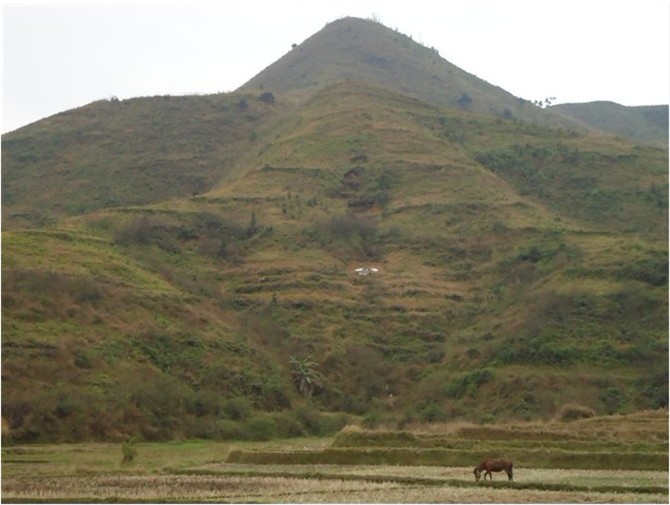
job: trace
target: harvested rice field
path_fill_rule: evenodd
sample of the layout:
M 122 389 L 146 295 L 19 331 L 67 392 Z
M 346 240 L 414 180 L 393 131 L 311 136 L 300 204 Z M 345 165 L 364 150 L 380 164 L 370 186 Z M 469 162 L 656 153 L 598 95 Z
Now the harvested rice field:
M 599 422 L 597 437 L 577 441 L 573 434 L 585 431 L 583 423 L 575 425 L 562 440 L 558 427 L 543 425 L 535 428 L 535 436 L 528 436 L 530 425 L 517 432 L 483 427 L 450 431 L 448 427 L 400 432 L 348 428 L 333 438 L 307 438 L 258 442 L 191 441 L 137 444 L 134 460 L 123 464 L 121 444 L 85 444 L 2 446 L 2 501 L 6 503 L 102 502 L 131 503 L 204 503 L 211 502 L 262 503 L 476 503 L 668 503 L 667 422 L 650 431 L 639 431 L 627 438 L 620 432 L 610 432 Z M 473 469 L 489 446 L 491 455 L 515 454 L 514 481 L 509 483 L 504 473 L 493 473 L 493 481 L 475 482 Z M 406 464 L 409 453 L 413 454 L 415 463 Z M 637 429 L 645 424 L 636 418 Z M 618 418 L 622 426 L 630 419 Z

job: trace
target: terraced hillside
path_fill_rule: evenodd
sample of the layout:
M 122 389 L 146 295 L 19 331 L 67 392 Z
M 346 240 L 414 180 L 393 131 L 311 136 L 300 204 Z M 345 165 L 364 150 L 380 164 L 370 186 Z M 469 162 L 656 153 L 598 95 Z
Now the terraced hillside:
M 369 425 L 466 419 L 472 421 L 550 418 L 571 401 L 602 414 L 667 406 L 667 151 L 597 134 L 550 129 L 526 122 L 430 103 L 364 82 L 346 81 L 310 90 L 240 92 L 206 97 L 160 98 L 92 104 L 3 136 L 3 313 L 3 416 L 11 441 L 115 440 L 131 434 L 150 441 L 177 438 L 261 438 L 333 432 L 355 416 Z M 359 276 L 360 267 L 376 268 Z

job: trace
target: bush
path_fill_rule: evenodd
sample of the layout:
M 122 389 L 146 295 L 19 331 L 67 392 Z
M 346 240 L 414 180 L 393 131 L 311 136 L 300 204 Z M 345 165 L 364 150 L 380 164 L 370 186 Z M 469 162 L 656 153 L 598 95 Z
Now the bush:
M 311 435 L 321 435 L 322 433 L 320 414 L 316 409 L 312 409 L 305 406 L 301 406 L 296 409 L 295 414 L 297 420 L 304 428 L 307 433 Z
M 67 297 L 80 304 L 96 305 L 103 297 L 103 292 L 98 284 L 91 277 L 66 274 L 57 272 L 34 270 L 17 270 L 3 269 L 2 274 L 3 300 L 4 307 L 8 307 L 12 299 L 7 297 L 8 292 L 16 296 L 21 294 L 25 297 L 29 297 L 38 300 L 44 305 L 55 311 L 64 304 L 53 303 L 53 300 L 60 300 Z
M 223 413 L 230 419 L 238 421 L 248 419 L 252 412 L 252 406 L 246 399 L 240 398 L 234 398 L 226 401 L 223 405 Z
M 288 411 L 284 412 L 276 413 L 272 415 L 277 427 L 278 435 L 286 438 L 301 437 L 306 435 L 303 427 L 300 422 L 293 413 Z
M 569 365 L 580 360 L 583 356 L 579 348 L 575 345 L 560 338 L 559 334 L 552 333 L 542 334 L 523 337 L 514 337 L 505 343 L 503 347 L 498 350 L 497 356 L 503 363 L 512 364 L 518 363 L 523 364 L 528 363 L 543 364 L 555 366 Z
M 601 393 L 600 399 L 605 407 L 606 413 L 611 415 L 619 411 L 625 400 L 623 393 L 616 387 L 610 387 Z
M 244 428 L 248 439 L 256 441 L 268 441 L 277 437 L 278 433 L 276 422 L 270 415 L 264 414 L 259 414 L 247 422 Z
M 369 219 L 351 214 L 337 215 L 316 223 L 315 228 L 315 235 L 322 245 L 340 249 L 361 259 L 378 259 L 382 252 L 376 223 Z
M 275 102 L 275 98 L 273 94 L 270 92 L 264 92 L 259 96 L 259 100 L 263 102 L 272 104 Z
M 478 388 L 482 385 L 492 380 L 494 376 L 493 372 L 485 368 L 466 373 L 454 379 L 447 388 L 447 393 L 449 397 L 459 399 L 466 395 L 474 396 Z
M 243 438 L 243 432 L 242 428 L 238 422 L 227 420 L 220 420 L 217 427 L 218 431 L 218 435 L 220 439 L 225 440 L 238 440 Z
M 594 417 L 596 414 L 594 410 L 588 407 L 583 406 L 575 403 L 567 403 L 562 406 L 559 412 L 559 419 L 562 421 L 570 421 L 587 418 Z
M 143 245 L 147 245 L 151 240 L 154 229 L 154 225 L 147 216 L 143 216 L 130 222 L 115 233 L 114 242 L 119 245 L 128 245 L 132 244 Z
M 381 421 L 381 416 L 379 412 L 375 411 L 370 411 L 363 416 L 362 422 L 362 426 L 367 429 L 372 429 L 376 428 L 380 425 Z
M 420 414 L 423 421 L 430 422 L 446 421 L 447 415 L 445 411 L 441 406 L 434 402 L 431 402 L 422 409 Z
M 343 427 L 347 425 L 351 418 L 348 414 L 344 413 L 321 413 L 321 430 L 322 434 L 326 435 L 330 435 L 339 432 Z
M 213 391 L 206 390 L 191 393 L 185 400 L 185 405 L 184 405 L 186 412 L 193 415 L 197 418 L 201 418 L 207 416 L 219 417 L 222 411 L 222 400 L 220 394 Z
M 668 370 L 665 366 L 659 371 L 655 372 L 650 376 L 636 380 L 636 387 L 638 391 L 636 401 L 638 407 L 655 409 L 668 408 Z M 667 358 L 667 350 L 665 354 Z
M 135 446 L 135 440 L 132 438 L 127 438 L 122 444 L 121 448 L 123 456 L 122 463 L 126 464 L 133 462 L 137 454 L 137 450 Z

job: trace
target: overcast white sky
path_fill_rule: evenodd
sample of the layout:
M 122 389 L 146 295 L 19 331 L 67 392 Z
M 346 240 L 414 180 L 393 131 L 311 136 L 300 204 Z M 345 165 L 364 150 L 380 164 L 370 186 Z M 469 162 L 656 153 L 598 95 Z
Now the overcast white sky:
M 557 103 L 608 100 L 625 105 L 668 104 L 670 92 L 670 4 L 669 0 L 415 0 L 402 1 L 386 0 L 223 0 L 216 3 L 173 4 L 166 2 L 124 4 L 69 1 L 68 6 L 43 0 L 39 5 L 3 0 L 3 133 L 48 116 L 104 98 L 215 93 L 234 90 L 290 50 L 292 43 L 300 43 L 332 21 L 343 16 L 372 17 L 438 51 L 441 56 L 463 69 L 522 98 L 533 100 L 553 96 Z

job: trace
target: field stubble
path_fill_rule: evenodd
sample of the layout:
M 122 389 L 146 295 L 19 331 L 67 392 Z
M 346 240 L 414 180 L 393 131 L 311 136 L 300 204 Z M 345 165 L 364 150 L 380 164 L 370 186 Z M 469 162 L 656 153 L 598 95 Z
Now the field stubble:
M 2 501 L 9 502 L 29 501 L 34 502 L 206 502 L 214 501 L 292 503 L 381 503 L 385 502 L 406 503 L 475 503 L 498 502 L 520 503 L 525 502 L 576 502 L 593 501 L 615 503 L 667 503 L 667 495 L 623 491 L 615 492 L 593 492 L 587 489 L 554 491 L 550 490 L 505 488 L 486 485 L 453 486 L 441 484 L 439 480 L 434 485 L 396 480 L 391 476 L 386 480 L 368 480 L 370 468 L 361 468 L 359 479 L 352 479 L 350 474 L 339 479 L 333 473 L 331 478 L 316 478 L 309 476 L 284 476 L 239 474 L 181 475 L 133 475 L 57 476 L 39 479 L 28 477 L 3 479 Z M 425 467 L 404 468 L 405 477 L 424 477 Z M 447 469 L 447 473 L 464 473 L 466 469 Z M 372 472 L 376 474 L 382 469 L 376 469 Z
M 457 463 L 421 465 L 417 457 L 405 464 L 369 463 L 365 458 L 343 464 L 324 464 L 324 458 L 296 465 L 295 456 L 312 452 L 317 456 L 333 449 L 335 438 L 299 438 L 266 442 L 217 442 L 195 441 L 137 444 L 137 458 L 131 464 L 122 464 L 119 446 L 115 444 L 88 444 L 9 446 L 2 449 L 2 502 L 161 502 L 378 503 L 534 503 L 545 502 L 668 503 L 668 470 L 664 463 L 645 470 L 644 465 L 625 470 L 618 466 L 599 466 L 603 461 L 593 460 L 591 469 L 540 467 L 515 459 L 514 482 L 508 483 L 505 475 L 494 474 L 493 482 L 475 482 L 471 469 L 478 461 L 478 451 L 460 450 Z M 563 438 L 566 445 L 581 430 L 592 434 L 595 426 L 599 434 L 595 441 L 614 444 L 604 431 L 609 423 L 619 430 L 634 421 L 646 427 L 658 424 L 658 437 L 667 439 L 667 413 L 662 412 L 650 419 L 638 419 L 634 416 L 570 423 L 570 437 Z M 401 449 L 392 445 L 433 436 L 427 432 L 395 433 L 363 432 L 356 437 L 357 442 L 386 440 L 391 447 L 338 448 L 359 455 L 369 451 L 408 452 L 410 447 Z M 529 441 L 525 435 L 532 426 L 526 424 L 521 432 L 492 430 L 518 449 L 534 447 L 537 441 Z M 235 462 L 229 457 L 239 453 L 284 455 L 281 462 L 249 463 Z M 557 433 L 547 431 L 548 424 L 536 427 L 551 442 Z M 638 449 L 657 452 L 657 444 L 646 442 Z M 485 444 L 485 427 L 480 427 L 476 438 Z M 642 443 L 636 430 L 631 442 Z M 421 448 L 414 446 L 414 455 L 421 453 Z M 664 417 L 666 421 L 662 427 L 658 422 Z M 581 442 L 574 448 L 585 449 Z

